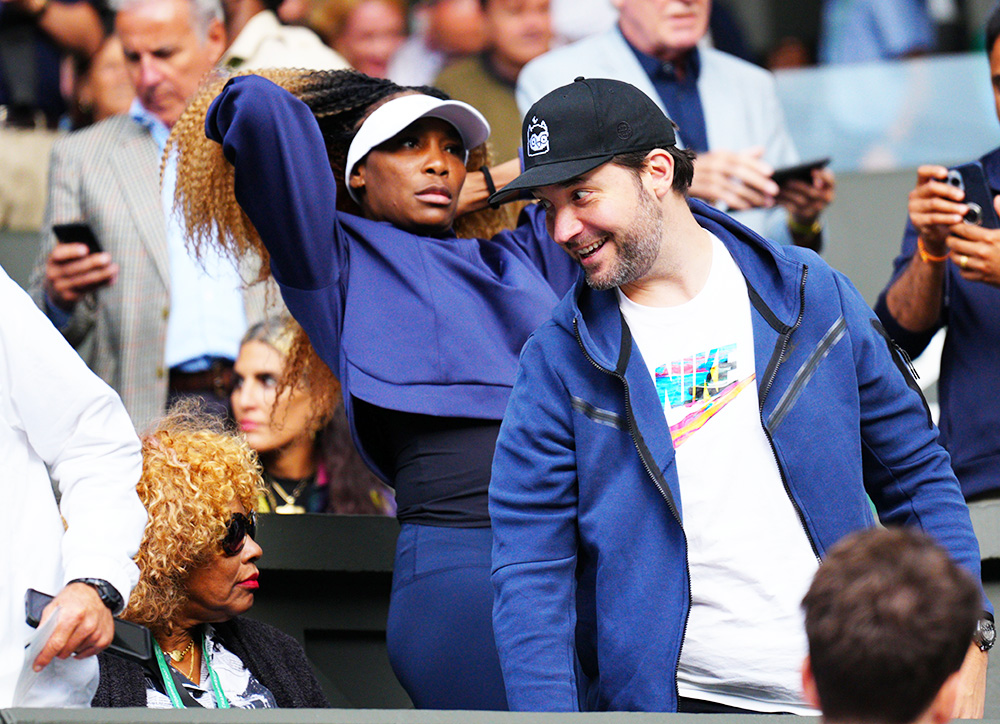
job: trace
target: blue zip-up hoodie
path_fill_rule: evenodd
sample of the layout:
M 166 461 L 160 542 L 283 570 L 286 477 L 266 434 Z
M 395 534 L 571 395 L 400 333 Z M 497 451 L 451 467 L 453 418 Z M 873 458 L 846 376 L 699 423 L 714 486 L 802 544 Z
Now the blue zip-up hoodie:
M 912 357 L 918 356 L 941 326 L 947 327 L 938 387 L 940 406 L 940 442 L 950 453 L 954 469 L 966 497 L 1000 489 L 1000 437 L 995 433 L 1000 426 L 1000 406 L 983 402 L 984 391 L 996 390 L 1000 382 L 1000 371 L 996 359 L 1000 344 L 1000 289 L 990 284 L 963 279 L 957 266 L 948 262 L 945 267 L 944 295 L 940 319 L 932 328 L 922 333 L 910 332 L 897 323 L 889 311 L 886 299 L 888 291 L 911 263 L 917 248 L 917 231 L 908 220 L 900 253 L 895 260 L 892 277 L 876 303 L 875 310 L 893 339 Z M 995 196 L 1000 194 L 1000 148 L 980 158 L 991 193 Z
M 494 625 L 509 700 L 512 710 L 677 710 L 676 669 L 683 643 L 690 598 L 682 504 L 669 428 L 650 374 L 622 319 L 614 291 L 593 291 L 580 281 L 526 344 L 497 446 L 489 498 L 493 529 Z M 885 523 L 916 526 L 932 535 L 979 580 L 979 551 L 966 507 L 919 390 L 873 314 L 849 281 L 810 251 L 777 247 L 705 204 L 689 202 L 699 224 L 721 238 L 747 280 L 750 295 L 762 426 L 771 442 L 786 489 L 818 558 L 843 535 L 874 524 L 867 492 Z

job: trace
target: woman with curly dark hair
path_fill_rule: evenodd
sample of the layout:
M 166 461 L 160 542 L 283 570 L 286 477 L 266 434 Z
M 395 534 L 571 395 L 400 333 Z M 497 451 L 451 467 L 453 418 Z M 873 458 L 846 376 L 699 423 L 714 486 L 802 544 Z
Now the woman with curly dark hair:
M 274 81 L 242 76 L 203 91 L 173 130 L 179 170 L 178 201 L 193 238 L 204 244 L 214 237 L 232 253 L 269 255 L 271 271 L 290 310 L 319 354 L 340 380 L 349 421 L 365 461 L 396 490 L 400 528 L 387 633 L 390 661 L 402 684 L 419 708 L 504 709 L 506 701 L 492 629 L 491 535 L 486 496 L 496 438 L 513 382 L 520 348 L 575 280 L 579 271 L 546 234 L 544 213 L 529 207 L 517 228 L 484 238 L 463 238 L 454 233 L 459 209 L 484 207 L 493 179 L 481 172 L 489 127 L 478 111 L 463 103 L 444 100 L 432 89 L 409 89 L 353 72 L 302 73 L 271 72 Z M 289 363 L 295 368 L 303 357 L 300 346 Z

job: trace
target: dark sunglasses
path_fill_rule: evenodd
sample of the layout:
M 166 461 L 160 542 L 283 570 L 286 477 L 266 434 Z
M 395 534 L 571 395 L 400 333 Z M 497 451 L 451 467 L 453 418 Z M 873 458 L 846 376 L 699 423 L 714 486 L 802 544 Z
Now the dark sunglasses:
M 247 536 L 254 538 L 256 534 L 256 513 L 251 512 L 249 516 L 242 513 L 233 513 L 227 525 L 226 531 L 221 541 L 222 552 L 227 556 L 235 556 L 242 551 Z

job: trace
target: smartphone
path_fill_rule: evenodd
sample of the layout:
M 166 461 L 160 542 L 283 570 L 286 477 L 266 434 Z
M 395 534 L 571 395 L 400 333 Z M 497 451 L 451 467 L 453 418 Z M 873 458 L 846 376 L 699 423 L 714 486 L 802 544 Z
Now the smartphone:
M 114 618 L 114 639 L 107 649 L 108 653 L 142 664 L 154 665 L 154 657 L 151 632 L 145 626 Z M 39 624 L 45 607 L 53 600 L 53 596 L 28 588 L 25 595 L 26 622 L 35 629 Z
M 775 170 L 771 178 L 780 186 L 784 185 L 792 180 L 800 180 L 811 184 L 813 171 L 819 169 L 826 167 L 831 161 L 830 157 L 819 159 Z
M 82 243 L 87 245 L 90 254 L 102 253 L 103 249 L 89 224 L 82 222 L 72 222 L 74 223 L 57 224 L 52 227 L 54 233 L 60 243 Z
M 966 223 L 977 225 L 987 228 L 996 229 L 1000 228 L 1000 222 L 993 203 L 993 195 L 987 183 L 983 169 L 979 162 L 972 162 L 948 169 L 947 183 L 962 190 L 965 194 L 964 202 L 969 208 L 964 218 Z

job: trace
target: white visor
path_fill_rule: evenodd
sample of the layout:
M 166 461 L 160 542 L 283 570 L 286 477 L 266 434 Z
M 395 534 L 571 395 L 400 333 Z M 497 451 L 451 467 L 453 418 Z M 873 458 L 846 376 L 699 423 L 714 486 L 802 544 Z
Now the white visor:
M 356 190 L 351 188 L 350 179 L 354 167 L 375 147 L 392 138 L 418 119 L 426 117 L 439 118 L 449 123 L 459 132 L 466 149 L 466 161 L 469 150 L 485 142 L 490 135 L 490 126 L 482 114 L 477 110 L 464 102 L 451 100 L 446 101 L 422 94 L 411 94 L 396 98 L 379 107 L 365 120 L 352 141 L 348 151 L 345 169 L 345 183 L 352 200 L 359 201 Z

